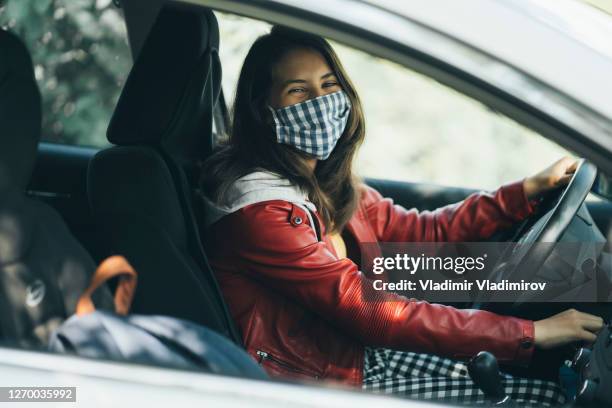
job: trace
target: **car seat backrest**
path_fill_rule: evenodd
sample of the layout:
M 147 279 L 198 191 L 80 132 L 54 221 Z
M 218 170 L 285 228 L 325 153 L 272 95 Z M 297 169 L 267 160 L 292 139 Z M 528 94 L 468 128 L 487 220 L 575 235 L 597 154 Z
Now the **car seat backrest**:
M 193 193 L 187 174 L 194 172 L 197 162 L 211 150 L 213 109 L 219 94 L 221 74 L 217 50 L 219 38 L 217 22 L 211 11 L 166 5 L 160 12 L 131 70 L 108 128 L 107 138 L 117 146 L 99 152 L 90 163 L 88 185 L 90 203 L 98 224 L 111 246 L 111 252 L 125 256 L 139 273 L 139 282 L 133 304 L 133 311 L 145 314 L 162 314 L 198 322 L 227 336 L 236 342 L 240 341 L 203 250 L 192 205 Z
M 15 35 L 0 29 L 0 327 L 5 341 L 23 346 L 40 346 L 45 344 L 52 330 L 74 312 L 77 300 L 88 284 L 95 267 L 91 258 L 70 233 L 61 218 L 51 207 L 27 197 L 24 191 L 32 173 L 41 131 L 41 101 L 39 91 L 35 81 L 31 59 L 25 46 Z M 112 307 L 112 298 L 106 288 L 96 294 L 97 304 L 103 308 Z
M 22 192 L 28 183 L 33 169 L 36 156 L 36 150 L 40 136 L 42 120 L 40 94 L 34 78 L 33 66 L 28 51 L 17 37 L 6 31 L 0 29 L 0 134 L 2 145 L 0 151 L 0 196 L 9 192 Z

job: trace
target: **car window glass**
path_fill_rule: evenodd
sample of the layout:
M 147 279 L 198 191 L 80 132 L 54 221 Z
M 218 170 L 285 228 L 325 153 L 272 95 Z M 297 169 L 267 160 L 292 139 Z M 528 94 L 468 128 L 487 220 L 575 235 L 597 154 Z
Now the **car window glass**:
M 36 77 L 43 98 L 43 141 L 75 145 L 98 146 L 107 146 L 106 129 L 131 64 L 131 59 L 123 17 L 110 0 L 38 0 L 34 1 L 6 0 L 0 11 L 0 25 L 18 35 L 25 43 L 32 55 Z
M 367 134 L 354 167 L 359 175 L 366 177 L 433 183 L 446 185 L 492 189 L 504 183 L 520 179 L 539 170 L 567 153 L 563 148 L 504 116 L 496 113 L 482 104 L 435 81 L 397 64 L 336 43 L 331 41 L 356 87 L 364 107 Z M 223 88 L 227 102 L 231 104 L 243 59 L 254 40 L 260 35 L 269 31 L 271 25 L 250 19 L 219 13 L 221 40 L 220 55 L 223 67 Z

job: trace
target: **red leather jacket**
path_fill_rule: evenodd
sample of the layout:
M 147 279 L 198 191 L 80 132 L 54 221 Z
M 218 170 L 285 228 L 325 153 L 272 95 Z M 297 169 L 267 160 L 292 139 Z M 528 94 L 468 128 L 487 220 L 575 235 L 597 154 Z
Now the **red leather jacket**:
M 491 351 L 501 362 L 528 363 L 534 347 L 534 322 L 476 310 L 459 310 L 451 307 L 419 301 L 380 291 L 363 297 L 362 290 L 372 286 L 361 283 L 366 278 L 351 259 L 359 256 L 359 243 L 386 242 L 471 241 L 485 237 L 526 217 L 534 210 L 525 197 L 521 182 L 502 187 L 494 193 L 476 193 L 459 203 L 431 211 L 408 210 L 383 197 L 375 189 L 364 187 L 359 206 L 346 227 L 345 237 L 349 258 L 339 259 L 317 213 L 310 219 L 304 205 L 284 199 L 271 199 L 275 195 L 261 194 L 244 201 L 238 210 L 231 209 L 207 228 L 210 260 L 231 313 L 242 333 L 245 348 L 273 376 L 307 379 L 328 379 L 354 385 L 361 385 L 365 346 L 375 346 L 429 353 L 456 358 L 468 358 L 482 350 Z M 322 230 L 320 241 L 310 225 L 314 221 Z M 370 296 L 376 296 L 382 301 L 374 302 Z

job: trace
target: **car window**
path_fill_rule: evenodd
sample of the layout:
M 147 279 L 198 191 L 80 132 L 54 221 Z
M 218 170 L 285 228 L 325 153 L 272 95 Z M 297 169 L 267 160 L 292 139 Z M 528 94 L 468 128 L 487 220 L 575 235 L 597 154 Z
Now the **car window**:
M 504 183 L 523 178 L 568 153 L 561 147 L 508 118 L 493 111 L 482 104 L 435 81 L 397 64 L 336 43 L 331 41 L 356 87 L 363 104 L 366 123 L 366 137 L 356 163 L 356 171 L 360 176 L 467 187 L 493 189 Z M 269 31 L 269 24 L 227 14 L 218 14 L 221 37 L 220 55 L 223 68 L 223 88 L 227 102 L 231 104 L 243 59 L 256 37 Z
M 43 98 L 43 141 L 75 145 L 98 146 L 107 146 L 106 130 L 122 86 L 132 64 L 123 17 L 111 0 L 38 0 L 34 1 L 6 0 L 0 10 L 0 25 L 18 35 L 25 43 L 32 55 L 36 77 Z
M 362 176 L 466 187 L 493 189 L 504 183 L 519 179 L 539 170 L 568 153 L 558 145 L 512 120 L 491 110 L 484 105 L 429 78 L 391 62 L 369 56 L 345 47 L 336 47 L 341 59 L 356 85 L 364 106 L 367 134 L 358 159 L 358 170 Z

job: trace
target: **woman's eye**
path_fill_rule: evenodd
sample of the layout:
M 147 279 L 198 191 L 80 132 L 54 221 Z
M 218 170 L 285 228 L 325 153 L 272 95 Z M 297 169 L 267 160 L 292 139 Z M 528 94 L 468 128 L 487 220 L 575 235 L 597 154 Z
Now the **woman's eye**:
M 304 88 L 293 88 L 289 90 L 288 93 L 300 93 L 305 91 Z
M 323 84 L 324 89 L 325 88 L 334 86 L 338 85 L 338 83 L 334 81 L 329 81 L 331 82 L 327 82 Z

